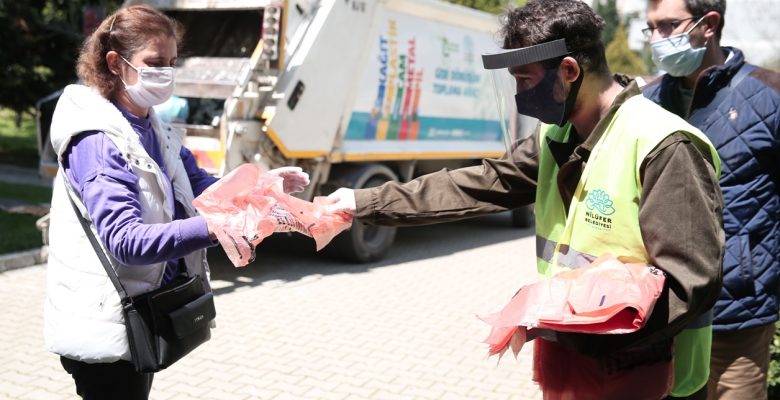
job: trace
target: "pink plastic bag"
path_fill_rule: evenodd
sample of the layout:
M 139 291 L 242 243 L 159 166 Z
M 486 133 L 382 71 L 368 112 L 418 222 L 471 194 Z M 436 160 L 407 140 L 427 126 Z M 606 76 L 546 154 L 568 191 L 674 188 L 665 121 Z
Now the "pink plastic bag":
M 631 333 L 643 327 L 664 287 L 665 276 L 661 271 L 649 265 L 637 263 L 624 263 L 609 254 L 595 260 L 586 267 L 562 272 L 553 277 L 522 288 L 499 313 L 478 317 L 493 327 L 485 342 L 490 345 L 489 355 L 503 354 L 514 337 L 513 350 L 517 353 L 524 342 L 543 333 L 532 331 L 539 330 L 608 334 Z
M 326 211 L 327 200 L 324 196 L 315 197 L 313 202 L 302 200 L 284 193 L 282 186 L 283 181 L 281 177 L 263 172 L 259 166 L 252 164 L 243 164 L 215 183 L 193 201 L 193 205 L 206 220 L 210 228 L 216 235 L 231 262 L 237 267 L 245 266 L 254 259 L 256 246 L 265 238 L 276 232 L 297 232 L 314 238 L 318 252 L 324 247 L 338 234 L 351 226 L 351 218 L 343 213 L 330 213 Z

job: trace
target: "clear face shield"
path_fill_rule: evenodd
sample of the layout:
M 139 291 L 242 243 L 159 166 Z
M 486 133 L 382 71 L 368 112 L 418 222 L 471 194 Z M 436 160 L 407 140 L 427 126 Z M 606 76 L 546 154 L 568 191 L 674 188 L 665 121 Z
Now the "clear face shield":
M 574 103 L 583 75 L 582 69 L 577 80 L 567 88 L 561 77 L 559 68 L 560 62 L 569 52 L 563 38 L 533 46 L 482 55 L 484 68 L 490 70 L 500 118 L 504 141 L 511 156 L 518 142 L 534 132 L 538 122 L 562 126 L 566 124 Z

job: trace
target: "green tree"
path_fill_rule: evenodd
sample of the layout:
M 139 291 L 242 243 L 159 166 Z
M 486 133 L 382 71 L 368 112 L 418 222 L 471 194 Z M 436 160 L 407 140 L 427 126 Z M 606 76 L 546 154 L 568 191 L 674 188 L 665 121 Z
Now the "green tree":
M 2 48 L 0 54 L 0 106 L 16 111 L 17 125 L 21 120 L 21 114 L 29 111 L 38 99 L 54 91 L 75 80 L 75 64 L 80 46 L 83 40 L 83 17 L 86 6 L 117 7 L 116 2 L 111 0 L 28 0 L 24 1 L 0 0 L 0 41 Z
M 605 26 L 602 35 L 602 39 L 604 43 L 608 43 L 612 42 L 616 33 L 618 27 L 621 23 L 616 3 L 616 0 L 596 0 L 594 5 L 595 10 L 593 10 L 605 20 Z
M 509 7 L 514 6 L 523 6 L 528 0 L 446 0 L 449 2 L 495 14 L 501 13 Z
M 640 55 L 630 49 L 628 46 L 627 34 L 622 24 L 619 24 L 612 40 L 608 45 L 606 49 L 606 56 L 609 67 L 612 72 L 623 73 L 634 76 L 643 75 L 647 73 L 647 68 Z

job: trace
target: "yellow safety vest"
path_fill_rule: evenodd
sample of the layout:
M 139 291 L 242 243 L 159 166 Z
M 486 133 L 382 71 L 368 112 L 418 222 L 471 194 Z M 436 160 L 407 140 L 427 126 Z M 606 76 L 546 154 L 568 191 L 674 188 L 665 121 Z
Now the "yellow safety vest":
M 585 166 L 568 210 L 566 210 L 556 183 L 559 168 L 547 144 L 547 138 L 559 142 L 568 142 L 572 126 L 541 125 L 539 141 L 540 146 L 538 185 L 536 198 L 537 265 L 540 276 L 548 278 L 561 270 L 585 266 L 601 254 L 609 253 L 618 256 L 627 256 L 649 264 L 649 259 L 639 227 L 639 207 L 642 189 L 639 167 L 648 154 L 670 135 L 676 132 L 684 132 L 704 155 L 709 152 L 719 176 L 721 165 L 716 150 L 704 134 L 678 117 L 664 110 L 639 94 L 624 102 L 596 144 Z M 675 382 L 671 394 L 678 397 L 691 395 L 704 386 L 708 378 L 712 329 L 712 313 L 707 313 L 675 337 Z

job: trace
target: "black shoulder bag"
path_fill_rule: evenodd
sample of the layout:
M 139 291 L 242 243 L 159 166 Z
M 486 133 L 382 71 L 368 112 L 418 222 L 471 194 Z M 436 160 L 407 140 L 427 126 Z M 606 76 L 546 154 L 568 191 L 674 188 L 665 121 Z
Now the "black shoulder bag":
M 73 199 L 69 196 L 72 205 L 85 232 L 121 299 L 132 362 L 137 372 L 144 373 L 157 372 L 170 366 L 200 345 L 210 339 L 210 323 L 216 316 L 212 293 L 206 293 L 200 275 L 179 278 L 158 289 L 137 296 L 129 297 L 118 278 L 116 271 L 99 244 L 88 223 L 77 207 Z

